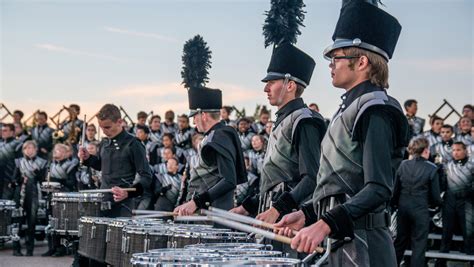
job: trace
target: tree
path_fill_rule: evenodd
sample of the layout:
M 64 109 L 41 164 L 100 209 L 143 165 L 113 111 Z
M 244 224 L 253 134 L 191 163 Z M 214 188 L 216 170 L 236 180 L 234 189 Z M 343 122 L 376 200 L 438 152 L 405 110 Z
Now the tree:
M 209 80 L 208 74 L 211 67 L 211 53 L 212 53 L 204 40 L 201 35 L 197 35 L 185 42 L 183 49 L 183 54 L 182 58 L 183 66 L 181 73 L 183 80 L 184 87 L 188 89 L 192 87 L 203 87 Z

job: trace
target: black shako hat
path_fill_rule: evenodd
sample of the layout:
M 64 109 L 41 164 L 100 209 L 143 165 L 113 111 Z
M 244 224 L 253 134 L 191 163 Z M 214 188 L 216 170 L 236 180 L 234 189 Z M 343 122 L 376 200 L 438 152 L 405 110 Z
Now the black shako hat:
M 396 18 L 374 5 L 363 1 L 352 1 L 341 9 L 340 16 L 335 29 L 332 39 L 335 42 L 324 50 L 324 57 L 330 60 L 330 53 L 335 49 L 347 47 L 357 47 L 374 52 L 382 56 L 388 61 L 391 59 L 402 28 Z
M 189 117 L 193 117 L 195 115 L 200 112 L 219 112 L 222 107 L 222 93 L 220 89 L 214 89 L 203 87 L 193 87 L 188 90 L 188 97 L 190 113 L 189 112 Z
M 314 68 L 316 64 L 312 57 L 311 57 L 301 50 L 289 43 L 283 43 L 274 48 L 270 62 L 267 71 L 267 76 L 261 80 L 263 82 L 267 82 L 272 80 L 285 79 L 288 75 L 288 79 L 296 82 L 305 87 L 309 85 Z

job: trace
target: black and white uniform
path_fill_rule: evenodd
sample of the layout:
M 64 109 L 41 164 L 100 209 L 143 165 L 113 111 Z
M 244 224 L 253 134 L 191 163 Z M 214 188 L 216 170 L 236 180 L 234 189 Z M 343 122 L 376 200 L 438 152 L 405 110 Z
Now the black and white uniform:
M 434 162 L 438 164 L 443 164 L 444 168 L 448 162 L 452 161 L 452 149 L 453 141 L 452 139 L 448 141 L 442 141 L 430 147 L 430 157 L 433 158 Z
M 242 149 L 245 155 L 248 151 L 252 149 L 252 145 L 251 143 L 252 137 L 256 134 L 250 130 L 250 129 L 243 133 L 239 132 L 238 131 L 239 138 L 241 142 L 242 146 Z
M 170 133 L 174 135 L 178 130 L 178 125 L 176 123 L 172 122 L 171 124 L 168 124 L 165 122 L 161 124 L 161 126 L 163 133 Z
M 195 131 L 193 128 L 189 127 L 182 130 L 179 130 L 175 132 L 175 136 L 174 141 L 176 146 L 184 150 L 192 148 L 192 137 L 195 133 Z
M 410 126 L 411 134 L 410 136 L 413 137 L 417 136 L 423 133 L 423 129 L 425 124 L 425 119 L 415 116 L 412 116 L 406 115 L 406 117 Z
M 76 139 L 73 141 L 77 144 L 80 138 L 82 133 L 83 123 L 85 122 L 81 121 L 83 120 L 77 119 L 72 121 L 70 120 L 66 121 L 61 124 L 60 129 L 62 129 L 64 134 L 63 140 L 67 140 L 70 133 L 71 133 L 73 123 L 78 129 L 78 130 L 76 133 Z
M 0 198 L 12 200 L 14 196 L 15 189 L 19 184 L 17 179 L 18 171 L 16 166 L 15 159 L 21 157 L 22 143 L 18 140 L 12 137 L 7 139 L 0 142 L 0 177 L 1 193 Z
M 469 145 L 473 144 L 473 140 L 471 134 L 469 133 L 462 133 L 462 132 L 458 134 L 454 137 L 454 139 L 456 142 L 462 142 L 467 146 L 471 146 Z
M 252 131 L 257 134 L 263 134 L 263 133 L 265 130 L 266 125 L 261 122 L 262 121 L 258 121 L 258 122 L 253 123 L 251 126 Z
M 253 149 L 246 154 L 247 159 L 248 157 L 249 165 L 247 171 L 247 182 L 237 185 L 235 192 L 235 205 L 238 206 L 242 204 L 242 203 L 247 197 L 257 195 L 259 192 L 259 188 L 260 178 L 263 166 L 265 152 L 261 150 L 262 151 L 256 151 Z
M 49 152 L 51 152 L 53 148 L 53 142 L 52 135 L 54 131 L 54 129 L 53 129 L 47 125 L 40 126 L 38 125 L 31 130 L 31 135 L 33 140 L 37 143 L 38 149 L 38 156 L 43 157 L 41 158 L 48 159 L 49 157 Z M 45 153 L 40 150 L 44 149 L 48 152 L 46 153 Z
M 461 160 L 455 160 L 447 164 L 446 172 L 447 178 L 447 187 L 443 209 L 442 217 L 443 219 L 443 233 L 440 252 L 446 252 L 446 253 L 450 251 L 455 222 L 457 221 L 461 227 L 464 241 L 464 250 L 466 254 L 474 255 L 474 214 L 473 210 L 474 200 L 474 161 L 467 157 Z
M 422 133 L 421 136 L 427 139 L 430 147 L 435 145 L 441 142 L 442 142 L 441 135 L 440 137 L 439 133 L 436 133 L 431 130 L 430 130 Z
M 62 191 L 68 192 L 75 191 L 76 187 L 76 174 L 79 162 L 77 159 L 66 159 L 59 161 L 53 161 L 50 166 L 50 181 L 55 182 L 59 182 L 63 187 Z
M 342 97 L 342 103 L 339 110 L 333 118 L 321 145 L 321 163 L 317 179 L 317 186 L 313 196 L 313 209 L 302 208 L 306 218 L 306 223 L 311 224 L 319 219 L 325 221 L 331 228 L 331 238 L 338 240 L 343 243 L 329 256 L 329 262 L 331 266 L 396 266 L 396 260 L 395 251 L 392 238 L 388 228 L 390 221 L 390 216 L 386 208 L 389 203 L 392 193 L 394 177 L 394 173 L 403 158 L 403 152 L 408 142 L 409 136 L 408 123 L 398 101 L 388 95 L 384 89 L 365 81 L 345 93 Z M 330 202 L 333 197 L 336 206 L 330 210 Z M 352 240 L 351 242 L 343 242 L 344 240 Z
M 198 208 L 206 208 L 210 206 L 228 210 L 234 207 L 234 190 L 237 184 L 247 181 L 245 166 L 239 138 L 234 128 L 226 126 L 221 123 L 217 123 L 206 132 L 200 145 L 200 149 L 198 153 L 198 161 L 197 165 L 192 165 L 189 172 L 190 178 L 188 187 L 186 201 L 194 200 Z
M 27 226 L 25 237 L 25 241 L 27 252 L 33 252 L 35 239 L 35 229 L 39 204 L 39 197 L 38 190 L 39 182 L 43 181 L 46 175 L 47 165 L 47 160 L 37 157 L 31 159 L 24 157 L 16 160 L 17 166 L 20 172 L 22 183 L 25 176 L 27 179 L 27 183 L 21 186 L 25 189 L 19 194 L 24 194 L 23 200 L 20 204 L 25 212 L 25 217 Z M 20 250 L 21 248 L 19 241 L 14 241 L 14 245 L 15 249 Z
M 177 206 L 178 202 L 178 197 L 180 192 L 181 186 L 181 177 L 178 173 L 174 174 L 168 172 L 155 175 L 155 184 L 154 193 L 156 200 L 155 206 L 155 210 L 162 211 L 173 211 L 176 206 Z
M 150 132 L 148 136 L 150 140 L 152 143 L 156 143 L 158 147 L 162 147 L 162 137 L 164 132 L 161 129 L 157 131 L 154 131 L 150 129 Z

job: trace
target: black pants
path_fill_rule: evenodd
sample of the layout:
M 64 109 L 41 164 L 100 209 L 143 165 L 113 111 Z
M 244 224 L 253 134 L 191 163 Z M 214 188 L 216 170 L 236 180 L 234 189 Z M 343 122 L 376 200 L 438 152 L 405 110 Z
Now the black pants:
M 26 219 L 27 228 L 25 234 L 25 243 L 27 251 L 32 253 L 34 248 L 35 236 L 35 230 L 37 218 L 37 214 L 39 205 L 38 190 L 36 182 L 32 181 L 27 183 L 25 191 L 25 197 L 23 207 L 25 213 L 25 217 L 20 221 L 20 227 Z M 21 250 L 20 241 L 15 241 L 15 249 Z
M 398 210 L 397 225 L 397 235 L 394 243 L 398 266 L 403 258 L 405 250 L 410 246 L 412 251 L 411 262 L 410 266 L 425 266 L 425 254 L 427 247 L 427 242 L 429 230 L 429 219 L 430 221 L 428 207 L 424 205 L 416 206 L 416 199 L 409 198 L 404 200 L 400 200 L 400 206 Z
M 447 192 L 442 213 L 443 223 L 443 232 L 440 252 L 449 252 L 451 247 L 453 234 L 456 222 L 460 225 L 464 241 L 464 249 L 466 253 L 473 254 L 472 233 L 468 233 L 468 229 L 472 228 L 472 199 L 468 198 L 461 198 L 454 196 L 454 194 Z M 469 213 L 471 218 L 466 218 L 466 206 L 471 207 Z

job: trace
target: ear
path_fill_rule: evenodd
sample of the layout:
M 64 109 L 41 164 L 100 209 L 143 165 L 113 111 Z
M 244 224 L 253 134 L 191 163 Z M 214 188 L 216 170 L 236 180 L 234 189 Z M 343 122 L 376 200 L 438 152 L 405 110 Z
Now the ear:
M 368 68 L 369 68 L 369 59 L 365 56 L 361 56 L 358 61 L 359 62 L 358 64 L 359 70 L 364 70 Z
M 292 80 L 289 80 L 287 86 L 287 92 L 296 92 L 297 86 L 296 82 Z

